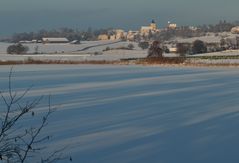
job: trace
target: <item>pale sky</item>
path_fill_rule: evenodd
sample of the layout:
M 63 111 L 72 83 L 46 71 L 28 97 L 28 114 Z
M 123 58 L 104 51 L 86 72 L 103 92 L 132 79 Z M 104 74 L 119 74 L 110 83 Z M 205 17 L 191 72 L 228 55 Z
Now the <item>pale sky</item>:
M 212 23 L 216 23 L 220 20 L 234 21 L 239 20 L 239 12 L 238 8 L 239 4 L 239 0 L 157 0 L 0 0 L 0 35 L 8 35 L 17 32 L 25 32 L 36 31 L 43 28 L 48 29 L 64 27 L 68 27 L 80 29 L 85 29 L 89 27 L 96 28 L 104 28 L 108 27 L 128 29 L 137 29 L 142 25 L 147 25 L 154 18 L 160 27 L 164 27 L 168 21 L 174 22 L 180 25 L 195 25 Z

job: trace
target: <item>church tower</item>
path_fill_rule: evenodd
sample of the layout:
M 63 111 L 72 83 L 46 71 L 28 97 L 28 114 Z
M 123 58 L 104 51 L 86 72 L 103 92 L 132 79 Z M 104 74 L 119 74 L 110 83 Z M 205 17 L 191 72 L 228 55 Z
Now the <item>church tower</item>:
M 151 29 L 153 30 L 157 30 L 157 25 L 153 19 L 150 25 Z

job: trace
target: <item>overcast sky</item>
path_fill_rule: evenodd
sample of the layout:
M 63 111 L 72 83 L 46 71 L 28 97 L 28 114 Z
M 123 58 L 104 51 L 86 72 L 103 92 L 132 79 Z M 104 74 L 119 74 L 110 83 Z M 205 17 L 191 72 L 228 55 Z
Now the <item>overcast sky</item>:
M 193 25 L 215 23 L 220 20 L 224 20 L 232 21 L 239 20 L 239 12 L 238 8 L 239 4 L 239 0 L 157 0 L 0 0 L 0 35 L 8 35 L 15 32 L 30 31 L 36 31 L 44 28 L 48 29 L 64 27 L 69 27 L 83 29 L 90 27 L 97 28 L 101 28 L 110 27 L 128 29 L 136 29 L 142 25 L 147 25 L 152 19 L 156 20 L 157 24 L 161 27 L 165 26 L 168 21 L 174 22 L 180 25 Z

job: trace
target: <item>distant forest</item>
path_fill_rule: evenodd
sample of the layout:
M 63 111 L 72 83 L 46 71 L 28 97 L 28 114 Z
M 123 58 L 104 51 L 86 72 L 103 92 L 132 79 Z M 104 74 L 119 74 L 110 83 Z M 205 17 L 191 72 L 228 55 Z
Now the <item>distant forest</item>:
M 69 41 L 77 40 L 82 41 L 88 41 L 97 40 L 97 36 L 101 34 L 108 34 L 112 32 L 112 28 L 102 29 L 96 29 L 88 28 L 88 30 L 84 30 L 84 31 L 76 29 L 66 28 L 61 28 L 59 29 L 47 30 L 43 29 L 37 32 L 31 32 L 17 33 L 13 34 L 11 38 L 0 40 L 1 41 L 16 43 L 22 40 L 29 40 L 27 41 L 36 40 L 40 40 L 44 37 L 64 37 L 68 38 Z M 168 40 L 174 37 L 181 37 L 186 38 L 200 36 L 205 35 L 205 33 L 211 32 L 215 33 L 224 32 L 230 32 L 232 27 L 238 26 L 239 25 L 239 21 L 234 22 L 232 23 L 225 21 L 220 21 L 219 23 L 212 25 L 213 24 L 207 25 L 203 25 L 197 26 L 198 29 L 194 31 L 189 28 L 191 27 L 187 26 L 183 26 L 179 27 L 175 30 L 164 30 L 161 32 L 154 35 L 152 35 L 147 39 L 162 40 Z
M 208 33 L 211 32 L 216 34 L 222 32 L 230 32 L 233 27 L 238 26 L 239 26 L 239 21 L 234 22 L 232 23 L 225 21 L 220 21 L 219 23 L 212 25 L 214 24 L 206 25 L 200 25 L 195 28 L 198 30 L 191 30 L 190 26 L 183 26 L 179 27 L 175 30 L 165 30 L 153 36 L 154 40 L 158 40 L 167 41 L 171 39 L 172 38 L 178 37 L 187 38 L 204 36 Z
M 2 40 L 0 41 L 16 43 L 20 41 L 25 40 L 31 41 L 32 40 L 40 40 L 44 37 L 65 37 L 70 41 L 77 40 L 81 41 L 82 40 L 88 41 L 97 39 L 98 35 L 103 34 L 107 34 L 113 28 L 101 29 L 93 30 L 92 28 L 88 28 L 88 29 L 84 31 L 75 29 L 67 28 L 59 28 L 61 29 L 56 29 L 48 30 L 44 29 L 40 30 L 37 32 L 31 32 L 17 33 L 13 34 L 10 38 Z

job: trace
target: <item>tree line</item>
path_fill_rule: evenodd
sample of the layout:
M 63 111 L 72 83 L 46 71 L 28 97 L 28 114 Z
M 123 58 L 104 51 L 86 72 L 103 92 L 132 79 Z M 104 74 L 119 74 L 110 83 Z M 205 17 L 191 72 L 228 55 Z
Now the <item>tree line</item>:
M 238 26 L 239 26 L 239 21 L 238 21 L 231 23 L 224 20 L 225 21 L 218 21 L 220 22 L 216 24 L 202 25 L 195 26 L 193 30 L 192 27 L 188 26 L 182 26 L 175 29 L 171 29 L 163 30 L 160 32 L 153 34 L 150 33 L 146 38 L 142 38 L 145 40 L 153 40 L 168 41 L 176 37 L 187 38 L 204 36 L 209 32 L 217 34 L 217 33 L 224 32 L 230 32 L 233 27 Z
M 200 25 L 197 27 L 201 30 L 199 31 L 206 32 L 211 32 L 215 33 L 224 32 L 230 32 L 233 27 L 238 26 L 239 26 L 239 21 L 231 22 L 233 23 L 228 22 L 225 20 L 221 21 L 223 20 L 219 21 L 219 23 L 215 24 L 204 25 Z
M 103 34 L 107 34 L 111 29 L 112 28 L 102 29 L 95 29 L 89 28 L 86 30 L 82 30 L 67 28 L 59 28 L 61 29 L 56 29 L 48 30 L 44 29 L 40 30 L 37 32 L 29 32 L 17 33 L 13 34 L 11 38 L 7 41 L 9 42 L 16 43 L 23 40 L 31 41 L 34 40 L 40 40 L 44 37 L 64 37 L 68 39 L 70 41 L 79 40 L 88 41 L 97 40 L 98 35 Z

